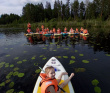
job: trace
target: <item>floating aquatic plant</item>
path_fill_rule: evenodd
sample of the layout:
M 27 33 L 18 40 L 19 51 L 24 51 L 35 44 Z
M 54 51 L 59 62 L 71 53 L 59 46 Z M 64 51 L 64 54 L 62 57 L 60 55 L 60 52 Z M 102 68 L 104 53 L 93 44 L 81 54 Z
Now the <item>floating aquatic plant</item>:
M 20 59 L 19 58 L 19 57 L 15 57 L 14 60 Z
M 13 71 L 16 71 L 20 69 L 17 67 L 13 69 L 15 70 Z
M 63 56 L 63 58 L 68 58 L 68 56 Z
M 12 82 L 9 84 L 9 88 L 12 88 L 14 86 L 14 82 Z
M 75 52 L 78 52 L 78 50 L 75 50 Z
M 42 70 L 38 69 L 34 72 L 37 73 L 38 73 Z
M 13 63 L 12 65 L 11 63 L 10 67 L 14 67 Z
M 36 56 L 34 56 L 30 59 L 34 60 Z
M 13 75 L 13 72 L 9 72 L 11 73 L 7 74 L 6 79 L 8 79 L 12 76 L 10 75 Z
M 74 60 L 70 60 L 70 63 L 68 64 L 72 64 L 76 62 Z
M 9 79 L 4 82 L 7 83 L 8 83 L 12 80 Z
M 17 71 L 13 72 L 13 76 L 17 76 L 19 73 L 20 72 Z
M 110 56 L 110 54 L 106 54 L 106 56 Z
M 87 70 L 84 68 L 75 68 L 75 72 L 77 73 L 78 72 L 85 72 Z
M 83 63 L 89 63 L 89 61 L 87 60 L 82 60 Z
M 93 60 L 97 60 L 99 59 L 95 59 Z
M 40 57 L 43 57 L 45 55 L 40 55 Z
M 65 50 L 69 50 L 69 48 L 64 48 Z
M 100 82 L 96 79 L 95 79 L 93 80 L 92 81 L 92 85 L 97 86 L 99 83 Z
M 18 61 L 17 64 L 21 64 L 22 62 L 23 61 Z
M 23 77 L 24 75 L 24 73 L 20 73 L 19 72 L 18 77 Z
M 71 59 L 75 59 L 75 56 L 71 56 Z
M 43 49 L 47 49 L 45 46 Z
M 9 48 L 4 48 L 7 49 Z
M 3 86 L 5 86 L 5 82 L 4 82 L 0 83 L 1 88 Z
M 21 92 L 17 92 L 20 93 L 24 93 L 24 91 L 19 91 Z
M 28 60 L 24 59 L 23 62 L 26 62 Z
M 58 58 L 61 58 L 61 56 L 58 56 Z
M 79 54 L 79 56 L 85 56 L 83 54 Z
M 14 93 L 14 89 L 9 89 L 11 90 L 6 91 L 6 93 Z
M 43 60 L 46 60 L 48 58 L 44 57 Z
M 12 49 L 14 48 L 9 48 Z
M 5 63 L 6 62 L 1 62 L 0 64 L 0 68 L 2 68 Z
M 9 63 L 7 63 L 6 62 L 5 67 L 9 67 Z
M 101 88 L 97 86 L 95 87 L 94 88 L 95 93 L 101 93 Z
M 58 50 L 54 50 L 52 51 L 56 51 Z
M 11 55 L 6 55 L 6 57 L 9 57 Z

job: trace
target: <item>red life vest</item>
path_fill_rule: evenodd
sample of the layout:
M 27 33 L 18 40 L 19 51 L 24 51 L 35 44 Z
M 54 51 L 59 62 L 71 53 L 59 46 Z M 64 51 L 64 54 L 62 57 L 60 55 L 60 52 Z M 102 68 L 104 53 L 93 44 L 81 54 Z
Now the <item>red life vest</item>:
M 57 87 L 58 83 L 57 80 L 54 78 L 55 79 L 49 78 L 48 79 L 45 73 L 40 73 L 40 76 L 42 79 L 40 86 L 41 84 L 41 93 L 48 93 L 46 91 L 47 87 L 51 86 L 52 84 L 54 86 L 55 90 L 56 93 L 58 89 L 58 85 Z M 50 92 L 49 91 L 49 93 L 50 93 Z

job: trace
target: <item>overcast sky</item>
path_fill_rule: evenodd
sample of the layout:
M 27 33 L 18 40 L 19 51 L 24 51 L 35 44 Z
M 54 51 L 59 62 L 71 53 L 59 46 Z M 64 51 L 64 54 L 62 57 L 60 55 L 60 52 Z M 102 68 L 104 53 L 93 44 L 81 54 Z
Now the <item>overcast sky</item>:
M 14 14 L 21 15 L 22 13 L 22 8 L 28 3 L 30 3 L 37 4 L 42 2 L 44 7 L 45 7 L 46 1 L 50 2 L 51 3 L 51 7 L 52 7 L 55 1 L 56 0 L 0 0 L 0 15 L 3 14 L 8 14 L 13 13 Z M 65 4 L 67 0 L 62 0 L 63 3 Z M 78 0 L 80 3 L 81 1 L 85 2 L 85 0 Z M 69 0 L 72 2 L 74 2 L 74 0 Z M 88 1 L 92 1 L 94 0 L 90 0 Z M 60 0 L 60 1 L 61 1 L 61 0 Z

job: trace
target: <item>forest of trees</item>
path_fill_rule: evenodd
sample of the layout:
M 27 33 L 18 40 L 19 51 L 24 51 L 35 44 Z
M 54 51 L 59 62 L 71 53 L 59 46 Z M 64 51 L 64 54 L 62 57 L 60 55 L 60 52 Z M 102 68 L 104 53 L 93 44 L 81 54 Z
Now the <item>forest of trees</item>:
M 66 4 L 63 4 L 63 0 L 55 0 L 53 8 L 52 7 L 50 2 L 46 2 L 45 9 L 42 3 L 38 4 L 40 3 L 36 4 L 28 3 L 23 7 L 22 11 L 22 15 L 20 16 L 13 14 L 7 15 L 9 14 L 2 14 L 0 20 L 0 24 L 9 24 L 14 22 L 18 23 L 31 22 L 44 22 L 44 21 L 48 22 L 50 20 L 62 21 L 63 19 L 63 21 L 70 20 L 68 21 L 75 20 L 79 21 L 86 20 L 95 20 L 93 19 L 97 20 L 102 21 L 110 20 L 110 4 L 109 0 L 94 0 L 91 2 L 88 1 L 90 0 L 85 0 L 85 2 L 81 1 L 83 2 L 80 2 L 80 4 L 78 0 L 74 0 L 74 2 L 72 3 L 70 3 L 70 0 L 66 0 Z

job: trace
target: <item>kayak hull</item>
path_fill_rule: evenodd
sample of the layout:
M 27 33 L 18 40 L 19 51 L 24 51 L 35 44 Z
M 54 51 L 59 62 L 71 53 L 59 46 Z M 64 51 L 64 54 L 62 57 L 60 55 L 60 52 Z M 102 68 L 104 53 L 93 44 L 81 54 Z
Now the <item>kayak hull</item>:
M 43 70 L 45 70 L 45 68 L 49 66 L 53 66 L 55 70 L 56 76 L 57 79 L 58 77 L 61 73 L 62 72 L 66 72 L 66 71 L 62 65 L 55 57 L 51 57 L 45 65 L 44 64 Z M 40 81 L 42 80 L 40 76 L 39 76 L 37 80 L 34 88 L 33 93 L 41 93 L 39 85 Z M 70 81 L 68 84 L 69 85 L 66 85 L 63 89 L 68 93 L 75 93 L 72 85 Z M 68 79 L 68 75 L 63 75 L 60 83 L 66 81 L 64 80 Z M 41 73 L 44 73 L 42 70 Z M 62 91 L 61 93 L 63 93 Z

